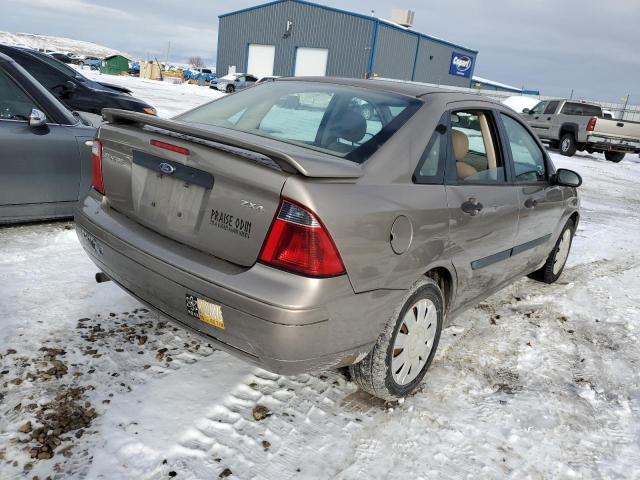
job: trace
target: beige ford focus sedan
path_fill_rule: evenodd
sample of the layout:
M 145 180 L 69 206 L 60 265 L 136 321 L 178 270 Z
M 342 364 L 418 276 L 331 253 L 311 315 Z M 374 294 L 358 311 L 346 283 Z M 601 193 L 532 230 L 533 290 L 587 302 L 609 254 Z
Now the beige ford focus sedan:
M 524 275 L 551 284 L 561 275 L 579 219 L 578 187 L 582 179 L 573 171 L 555 168 L 538 139 L 514 111 L 488 99 L 410 84 L 324 78 L 280 79 L 220 99 L 168 120 L 116 110 L 104 110 L 106 120 L 93 147 L 93 188 L 77 207 L 78 238 L 101 271 L 97 279 L 110 279 L 181 326 L 202 335 L 223 349 L 273 372 L 288 374 L 347 366 L 359 387 L 386 400 L 406 396 L 420 384 L 434 357 L 442 328 L 451 318 Z

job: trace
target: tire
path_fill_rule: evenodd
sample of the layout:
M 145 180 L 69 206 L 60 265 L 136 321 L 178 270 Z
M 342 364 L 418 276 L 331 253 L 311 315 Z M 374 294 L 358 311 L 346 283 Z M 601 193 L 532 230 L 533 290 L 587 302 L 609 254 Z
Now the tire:
M 436 283 L 429 277 L 420 280 L 409 290 L 383 330 L 371 352 L 360 362 L 349 367 L 352 379 L 361 389 L 384 400 L 394 400 L 405 397 L 416 390 L 430 366 L 437 349 L 444 320 L 444 300 L 442 292 Z M 406 323 L 410 325 L 417 315 L 423 322 L 413 323 L 418 327 L 412 337 Z M 417 362 L 418 374 L 413 371 L 412 359 Z M 407 362 L 402 362 L 402 358 L 406 358 Z M 400 380 L 404 373 L 404 381 Z M 423 306 L 425 314 L 421 313 Z M 415 354 L 411 355 L 412 350 Z
M 544 265 L 536 271 L 528 275 L 531 279 L 548 284 L 556 282 L 563 272 L 570 251 L 575 230 L 575 225 L 571 219 L 565 225 L 557 241 L 549 255 Z
M 616 163 L 618 163 L 623 160 L 625 156 L 625 152 L 618 152 L 608 151 L 604 153 L 606 160 Z
M 562 155 L 571 157 L 576 153 L 577 145 L 573 133 L 565 133 L 562 137 L 560 143 L 560 152 Z
M 226 92 L 229 93 L 233 93 L 235 91 L 235 87 L 232 85 L 228 85 L 226 88 Z

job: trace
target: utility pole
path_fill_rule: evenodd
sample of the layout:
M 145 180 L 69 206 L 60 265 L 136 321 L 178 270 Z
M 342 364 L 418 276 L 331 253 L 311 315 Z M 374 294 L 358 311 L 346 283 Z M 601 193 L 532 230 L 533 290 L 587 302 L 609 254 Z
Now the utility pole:
M 574 90 L 572 87 L 569 99 L 571 99 L 569 100 L 573 99 Z

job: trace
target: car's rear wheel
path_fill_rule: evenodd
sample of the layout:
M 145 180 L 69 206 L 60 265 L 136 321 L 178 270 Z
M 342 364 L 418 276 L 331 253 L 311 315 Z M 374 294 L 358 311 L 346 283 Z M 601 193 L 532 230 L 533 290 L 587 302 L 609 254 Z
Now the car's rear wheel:
M 358 386 L 369 393 L 386 400 L 393 400 L 407 396 L 419 386 L 435 355 L 441 332 L 444 318 L 444 301 L 442 291 L 432 279 L 426 278 L 416 283 L 396 310 L 378 339 L 371 352 L 360 362 L 350 367 L 351 378 Z
M 528 276 L 531 278 L 549 284 L 553 283 L 558 280 L 564 269 L 571 248 L 575 227 L 573 221 L 569 220 L 566 224 L 555 245 L 548 257 L 544 265 L 539 269 Z
M 618 152 L 608 151 L 604 153 L 606 160 L 616 163 L 618 163 L 623 160 L 625 156 L 625 152 Z
M 575 139 L 573 133 L 565 133 L 562 137 L 560 143 L 560 153 L 565 156 L 572 156 L 575 154 L 577 147 Z
M 233 93 L 235 91 L 235 87 L 232 85 L 228 85 L 226 88 L 226 92 L 229 93 Z

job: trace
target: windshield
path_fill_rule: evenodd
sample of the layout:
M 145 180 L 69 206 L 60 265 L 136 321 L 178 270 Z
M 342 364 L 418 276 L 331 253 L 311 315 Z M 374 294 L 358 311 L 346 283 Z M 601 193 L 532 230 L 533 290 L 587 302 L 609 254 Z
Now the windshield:
M 340 157 L 358 163 L 364 162 L 379 148 L 415 113 L 422 104 L 417 98 L 342 85 L 313 82 L 277 81 L 265 83 L 207 104 L 177 117 L 179 121 L 227 128 L 287 142 Z
M 52 67 L 56 69 L 64 74 L 73 78 L 84 79 L 84 77 L 78 72 L 72 68 L 61 62 L 53 57 L 46 55 L 39 54 L 37 57 Z

